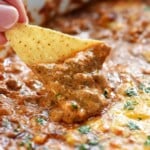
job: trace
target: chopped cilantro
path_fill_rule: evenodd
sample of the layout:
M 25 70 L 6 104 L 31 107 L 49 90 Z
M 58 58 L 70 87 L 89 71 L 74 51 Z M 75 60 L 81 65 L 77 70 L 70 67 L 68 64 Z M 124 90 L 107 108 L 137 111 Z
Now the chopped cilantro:
M 138 87 L 140 90 L 144 90 L 145 89 L 145 85 L 142 83 L 140 83 Z
M 133 122 L 129 121 L 131 122 L 128 122 L 127 126 L 128 126 L 130 130 L 140 130 L 140 127 Z
M 2 121 L 2 126 L 6 128 L 11 129 L 12 128 L 11 123 L 8 119 L 4 118 Z
M 43 118 L 37 118 L 36 121 L 38 123 L 41 125 L 44 125 L 46 122 L 47 121 Z
M 20 126 L 19 126 L 13 130 L 15 131 L 13 132 L 18 133 L 20 130 Z
M 108 90 L 106 89 L 104 89 L 103 96 L 104 94 L 105 98 L 108 98 Z
M 98 144 L 98 140 L 97 139 L 93 139 L 89 141 L 89 145 L 97 145 Z
M 105 148 L 103 146 L 99 144 L 94 144 L 96 145 L 92 144 L 94 145 L 88 143 L 86 144 L 82 144 L 77 147 L 77 150 L 103 150 Z
M 134 110 L 135 105 L 139 104 L 135 101 L 127 101 L 124 105 L 124 109 L 129 110 Z
M 144 89 L 145 93 L 150 93 L 150 87 L 147 87 Z
M 28 150 L 32 150 L 33 148 L 31 140 L 31 137 L 29 135 L 25 137 L 22 141 L 22 142 L 19 143 L 19 146 L 23 146 Z
M 146 87 L 143 83 L 140 83 L 139 88 L 141 90 L 145 92 L 146 93 L 150 93 L 150 87 Z
M 73 109 L 78 109 L 78 104 L 75 102 L 71 102 L 71 105 Z
M 89 150 L 90 146 L 87 144 L 81 144 L 78 148 L 78 150 Z
M 80 133 L 85 134 L 89 133 L 91 128 L 89 127 L 91 126 L 81 126 L 78 130 Z
M 28 149 L 26 150 L 32 150 L 33 148 L 32 147 L 32 143 L 30 142 L 23 142 L 25 141 L 22 142 L 18 145 L 23 146 L 24 146 Z
M 133 96 L 137 96 L 137 90 L 134 88 L 130 88 L 126 90 L 125 93 L 126 95 L 130 97 Z
M 144 144 L 146 146 L 150 146 L 150 135 L 148 136 L 147 137 L 147 138 Z

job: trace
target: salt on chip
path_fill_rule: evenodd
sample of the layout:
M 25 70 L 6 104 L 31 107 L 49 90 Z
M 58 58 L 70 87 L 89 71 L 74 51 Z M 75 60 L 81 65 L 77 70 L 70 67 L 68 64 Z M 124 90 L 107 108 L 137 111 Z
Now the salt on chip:
M 31 66 L 36 64 L 45 63 L 53 63 L 64 59 L 74 55 L 75 53 L 91 48 L 98 46 L 103 47 L 102 53 L 100 53 L 106 57 L 108 54 L 110 49 L 102 42 L 95 40 L 85 40 L 81 39 L 56 31 L 49 29 L 48 29 L 33 25 L 21 24 L 17 24 L 17 25 L 8 31 L 6 32 L 6 36 L 11 46 L 22 60 L 28 65 Z M 104 50 L 104 47 L 106 47 L 106 50 Z

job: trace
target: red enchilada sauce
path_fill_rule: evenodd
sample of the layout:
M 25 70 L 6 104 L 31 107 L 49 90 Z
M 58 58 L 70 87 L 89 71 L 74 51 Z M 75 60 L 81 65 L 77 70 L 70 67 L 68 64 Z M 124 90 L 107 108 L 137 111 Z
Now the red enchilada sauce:
M 60 123 L 52 121 L 51 104 L 48 98 L 48 93 L 44 88 L 42 84 L 33 73 L 14 53 L 11 49 L 3 51 L 5 56 L 0 59 L 0 149 L 9 149 L 30 150 L 35 149 L 39 150 L 56 149 L 75 149 L 79 150 L 104 149 L 110 150 L 123 149 L 137 149 L 141 150 L 150 148 L 150 122 L 149 101 L 150 97 L 149 92 L 150 57 L 150 15 L 149 8 L 145 1 L 125 1 L 127 2 L 120 1 L 110 2 L 112 1 L 94 3 L 80 11 L 75 11 L 68 15 L 56 18 L 47 25 L 50 27 L 71 34 L 82 37 L 89 37 L 102 40 L 108 43 L 112 48 L 111 53 L 105 62 L 102 68 L 96 65 L 94 69 L 98 70 L 92 74 L 84 73 L 76 75 L 77 77 L 72 80 L 66 78 L 64 71 L 62 79 L 57 76 L 51 76 L 52 79 L 55 78 L 62 84 L 66 85 L 66 87 L 78 89 L 85 86 L 90 89 L 90 93 L 93 92 L 93 86 L 97 86 L 103 99 L 96 99 L 95 102 L 100 100 L 103 107 L 98 108 L 102 109 L 96 116 L 82 123 L 68 125 L 62 122 L 63 118 Z M 91 70 L 93 65 L 87 65 L 92 62 L 83 62 L 83 64 L 74 63 L 80 67 L 85 64 Z M 79 101 L 71 101 L 72 108 L 77 109 Z M 50 68 L 61 70 L 64 64 L 58 66 L 54 64 Z M 84 93 L 80 94 L 81 99 L 85 100 L 84 95 L 88 99 Z M 56 98 L 63 96 L 62 93 L 57 93 Z M 101 80 L 95 80 L 97 73 Z M 63 107 L 58 105 L 59 110 L 56 113 L 60 111 Z M 85 109 L 90 109 L 91 104 Z M 71 70 L 67 72 L 71 75 Z M 63 92 L 67 97 L 67 92 Z M 86 55 L 81 53 L 82 57 Z M 74 81 L 77 86 L 74 87 Z M 73 94 L 72 89 L 70 94 Z M 91 106 L 91 109 L 96 108 Z M 82 84 L 85 80 L 87 82 Z

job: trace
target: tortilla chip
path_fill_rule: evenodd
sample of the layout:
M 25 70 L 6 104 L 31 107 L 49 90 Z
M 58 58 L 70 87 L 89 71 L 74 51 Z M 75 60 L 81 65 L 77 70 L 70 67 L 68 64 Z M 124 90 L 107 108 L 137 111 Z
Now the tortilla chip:
M 21 59 L 28 65 L 30 66 L 34 64 L 49 63 L 58 62 L 56 61 L 62 60 L 69 57 L 78 52 L 81 51 L 98 46 L 106 47 L 106 51 L 102 51 L 102 55 L 107 56 L 109 52 L 110 49 L 102 42 L 94 40 L 84 40 L 71 36 L 52 30 L 32 25 L 22 24 L 17 24 L 15 27 L 10 30 L 6 32 L 6 36 L 9 42 L 12 47 L 16 52 Z

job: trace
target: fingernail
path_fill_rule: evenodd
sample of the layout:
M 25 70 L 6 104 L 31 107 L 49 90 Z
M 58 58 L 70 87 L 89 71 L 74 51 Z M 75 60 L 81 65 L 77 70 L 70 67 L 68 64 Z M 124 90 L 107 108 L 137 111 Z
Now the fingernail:
M 14 25 L 15 25 L 18 20 L 19 16 L 17 9 L 11 6 L 5 5 L 0 5 L 0 32 L 3 32 L 7 30 L 13 26 Z

